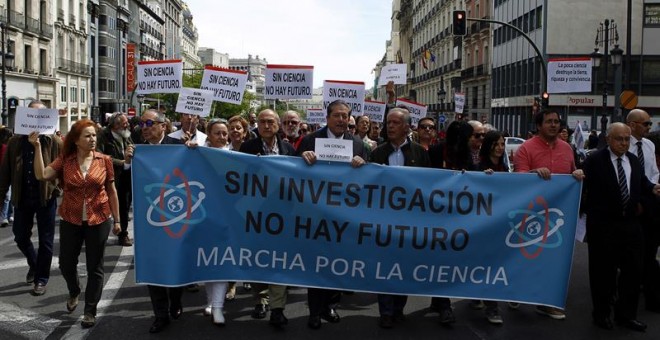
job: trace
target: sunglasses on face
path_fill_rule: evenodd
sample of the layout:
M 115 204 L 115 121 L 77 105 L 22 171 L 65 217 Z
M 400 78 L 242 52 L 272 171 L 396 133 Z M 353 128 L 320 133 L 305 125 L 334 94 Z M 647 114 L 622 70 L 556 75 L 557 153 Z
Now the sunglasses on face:
M 652 126 L 653 123 L 651 121 L 648 121 L 644 122 L 635 122 L 637 123 L 645 126 L 648 127 Z
M 305 129 L 300 129 L 299 131 L 302 133 L 306 133 L 308 131 Z
M 297 121 L 288 121 L 284 122 L 284 125 L 297 125 L 300 123 Z
M 435 129 L 435 126 L 431 125 L 420 125 L 419 128 L 422 129 L 427 130 L 431 130 Z
M 474 136 L 476 138 L 483 138 L 485 134 L 483 133 L 475 133 L 471 136 Z
M 356 125 L 349 124 L 348 127 L 350 129 L 355 129 L 356 127 Z
M 157 124 L 158 124 L 162 123 L 154 120 L 148 119 L 147 120 L 138 122 L 140 123 L 137 124 L 142 128 L 146 126 L 147 127 L 151 127 Z

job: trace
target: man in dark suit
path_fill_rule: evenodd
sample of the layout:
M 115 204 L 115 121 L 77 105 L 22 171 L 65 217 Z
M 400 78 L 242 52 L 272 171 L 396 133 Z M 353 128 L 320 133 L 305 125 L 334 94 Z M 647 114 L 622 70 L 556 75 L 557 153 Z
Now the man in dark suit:
M 295 155 L 295 148 L 290 144 L 281 140 L 278 136 L 280 121 L 278 116 L 272 109 L 266 109 L 259 113 L 257 119 L 258 137 L 245 142 L 241 145 L 240 152 L 256 155 Z M 283 313 L 286 304 L 287 296 L 286 286 L 281 285 L 257 283 L 252 283 L 252 289 L 253 295 L 258 301 L 252 313 L 252 318 L 261 319 L 265 317 L 267 312 L 267 307 L 270 303 L 271 314 L 269 324 L 275 327 L 281 327 L 287 324 L 288 320 Z
M 355 168 L 365 164 L 366 152 L 363 141 L 359 138 L 347 132 L 347 127 L 351 111 L 350 107 L 344 100 L 336 100 L 328 105 L 326 117 L 327 122 L 327 126 L 304 137 L 297 151 L 297 155 L 301 156 L 307 164 L 312 165 L 317 161 L 315 150 L 315 142 L 317 138 L 340 139 L 351 140 L 353 145 L 353 157 L 350 164 Z M 310 313 L 308 321 L 308 326 L 313 329 L 319 329 L 321 326 L 321 318 L 332 323 L 339 323 L 340 317 L 332 306 L 338 302 L 340 292 L 332 290 L 315 288 L 308 288 L 308 302 Z
M 404 166 L 427 167 L 431 166 L 428 154 L 424 148 L 420 144 L 408 139 L 408 134 L 410 130 L 411 119 L 410 114 L 407 110 L 399 108 L 390 109 L 387 119 L 387 125 L 388 142 L 382 144 L 372 151 L 371 156 L 371 162 L 374 163 L 392 166 Z M 378 294 L 378 301 L 380 316 L 379 323 L 380 327 L 387 329 L 392 328 L 394 322 L 399 322 L 405 319 L 403 312 L 408 297 L 404 295 Z
M 167 287 L 161 286 L 147 285 L 149 292 L 153 310 L 155 315 L 155 320 L 149 330 L 150 333 L 158 333 L 168 326 L 170 322 L 170 318 L 177 319 L 181 316 L 182 312 L 181 296 L 183 291 L 182 287 Z M 183 144 L 180 140 L 165 135 L 166 124 L 164 115 L 153 109 L 150 109 L 143 112 L 139 123 L 141 130 L 144 144 L 156 145 L 163 144 Z M 133 155 L 131 151 L 129 158 Z
M 660 185 L 655 185 L 647 179 L 636 156 L 628 151 L 631 135 L 631 129 L 622 123 L 612 123 L 608 129 L 606 139 L 608 147 L 597 151 L 590 155 L 584 163 L 587 224 L 586 223 L 589 258 L 589 271 L 593 310 L 592 315 L 594 324 L 605 329 L 614 328 L 610 317 L 612 300 L 616 297 L 614 308 L 615 321 L 623 327 L 643 332 L 647 325 L 637 320 L 637 310 L 642 274 L 642 252 L 643 242 L 642 231 L 639 219 L 641 208 L 640 200 L 643 195 L 660 194 Z
M 129 158 L 128 154 L 132 154 L 134 146 L 130 136 L 130 131 L 127 116 L 120 112 L 112 115 L 108 120 L 108 126 L 100 132 L 98 136 L 97 149 L 98 151 L 110 156 L 112 159 L 115 177 L 115 184 L 117 191 L 121 224 L 121 231 L 118 235 L 118 241 L 121 246 L 132 246 L 132 241 L 128 234 L 128 218 L 131 201 L 131 180 L 130 165 L 126 163 Z

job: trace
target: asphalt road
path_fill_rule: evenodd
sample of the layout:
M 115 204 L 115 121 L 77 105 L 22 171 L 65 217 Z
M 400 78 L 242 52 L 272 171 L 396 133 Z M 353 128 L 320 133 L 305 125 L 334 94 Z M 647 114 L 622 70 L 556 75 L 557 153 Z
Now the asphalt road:
M 646 333 L 637 333 L 620 327 L 607 332 L 591 325 L 591 304 L 588 282 L 586 245 L 576 242 L 567 307 L 567 319 L 559 321 L 537 314 L 532 306 L 524 305 L 513 311 L 504 302 L 499 305 L 505 324 L 498 326 L 488 324 L 483 311 L 471 310 L 468 301 L 454 301 L 454 310 L 458 321 L 451 327 L 444 327 L 438 324 L 438 316 L 427 309 L 430 301 L 429 297 L 411 297 L 405 309 L 406 321 L 389 330 L 379 328 L 377 324 L 378 311 L 375 294 L 362 293 L 343 296 L 339 310 L 342 320 L 339 324 L 324 323 L 320 330 L 307 329 L 306 291 L 302 288 L 291 288 L 285 314 L 289 319 L 289 325 L 280 330 L 271 328 L 266 320 L 254 320 L 250 316 L 254 303 L 250 293 L 243 291 L 239 284 L 237 300 L 226 303 L 225 310 L 228 325 L 222 328 L 212 325 L 211 318 L 201 315 L 207 298 L 203 288 L 197 293 L 185 292 L 183 298 L 184 314 L 161 333 L 154 335 L 148 333 L 153 317 L 146 286 L 135 284 L 133 261 L 133 247 L 121 247 L 116 244 L 116 237 L 109 238 L 106 254 L 106 281 L 96 326 L 88 330 L 81 329 L 82 303 L 73 315 L 66 312 L 65 302 L 68 295 L 64 281 L 59 273 L 57 256 L 59 252 L 58 234 L 56 234 L 55 253 L 47 294 L 40 297 L 30 295 L 31 286 L 24 283 L 27 267 L 23 255 L 16 249 L 10 227 L 0 229 L 0 339 L 155 339 L 181 339 L 185 338 L 204 339 L 218 338 L 235 339 L 360 339 L 429 339 L 433 338 L 470 339 L 660 339 L 660 315 L 647 312 L 640 306 L 639 319 L 650 325 Z M 79 267 L 84 287 L 85 274 L 83 254 Z

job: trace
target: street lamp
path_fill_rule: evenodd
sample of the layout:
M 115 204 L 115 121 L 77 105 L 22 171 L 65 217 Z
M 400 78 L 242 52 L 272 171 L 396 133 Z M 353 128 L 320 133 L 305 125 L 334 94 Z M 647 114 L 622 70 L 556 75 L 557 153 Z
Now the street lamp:
M 438 101 L 440 104 L 438 112 L 438 119 L 440 119 L 440 115 L 443 114 L 444 108 L 444 101 L 446 96 L 446 92 L 444 88 L 444 79 L 441 75 L 439 86 L 439 90 L 438 88 L 437 95 Z
M 2 120 L 2 124 L 6 126 L 8 125 L 7 98 L 6 93 L 6 71 L 7 67 L 12 67 L 13 65 L 14 56 L 10 49 L 7 43 L 7 50 L 5 50 L 5 33 L 6 27 L 5 23 L 0 23 L 0 51 L 2 63 L 1 78 L 2 111 L 1 114 Z
M 597 29 L 594 52 L 590 54 L 592 65 L 596 71 L 600 68 L 603 63 L 603 95 L 601 125 L 601 132 L 599 136 L 599 140 L 598 149 L 605 147 L 605 131 L 607 127 L 607 121 L 608 75 L 609 62 L 613 65 L 615 73 L 618 67 L 621 63 L 623 51 L 618 46 L 618 39 L 619 39 L 617 27 L 614 21 L 606 18 Z M 614 108 L 611 117 L 613 123 L 618 107 L 618 92 L 620 92 L 620 81 L 615 81 L 615 90 L 614 92 L 615 102 Z M 594 111 L 592 122 L 592 126 L 595 126 L 596 115 Z M 609 45 L 615 45 L 611 52 L 611 61 L 610 56 Z M 604 51 L 603 55 L 598 51 L 601 46 Z

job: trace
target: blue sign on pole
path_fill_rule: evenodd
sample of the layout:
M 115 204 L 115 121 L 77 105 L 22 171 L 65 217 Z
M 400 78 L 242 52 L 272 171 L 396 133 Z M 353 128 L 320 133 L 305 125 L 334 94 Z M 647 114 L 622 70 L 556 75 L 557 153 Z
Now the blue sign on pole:
M 444 124 L 446 121 L 446 116 L 444 114 L 440 114 L 438 117 L 438 122 L 442 124 Z

